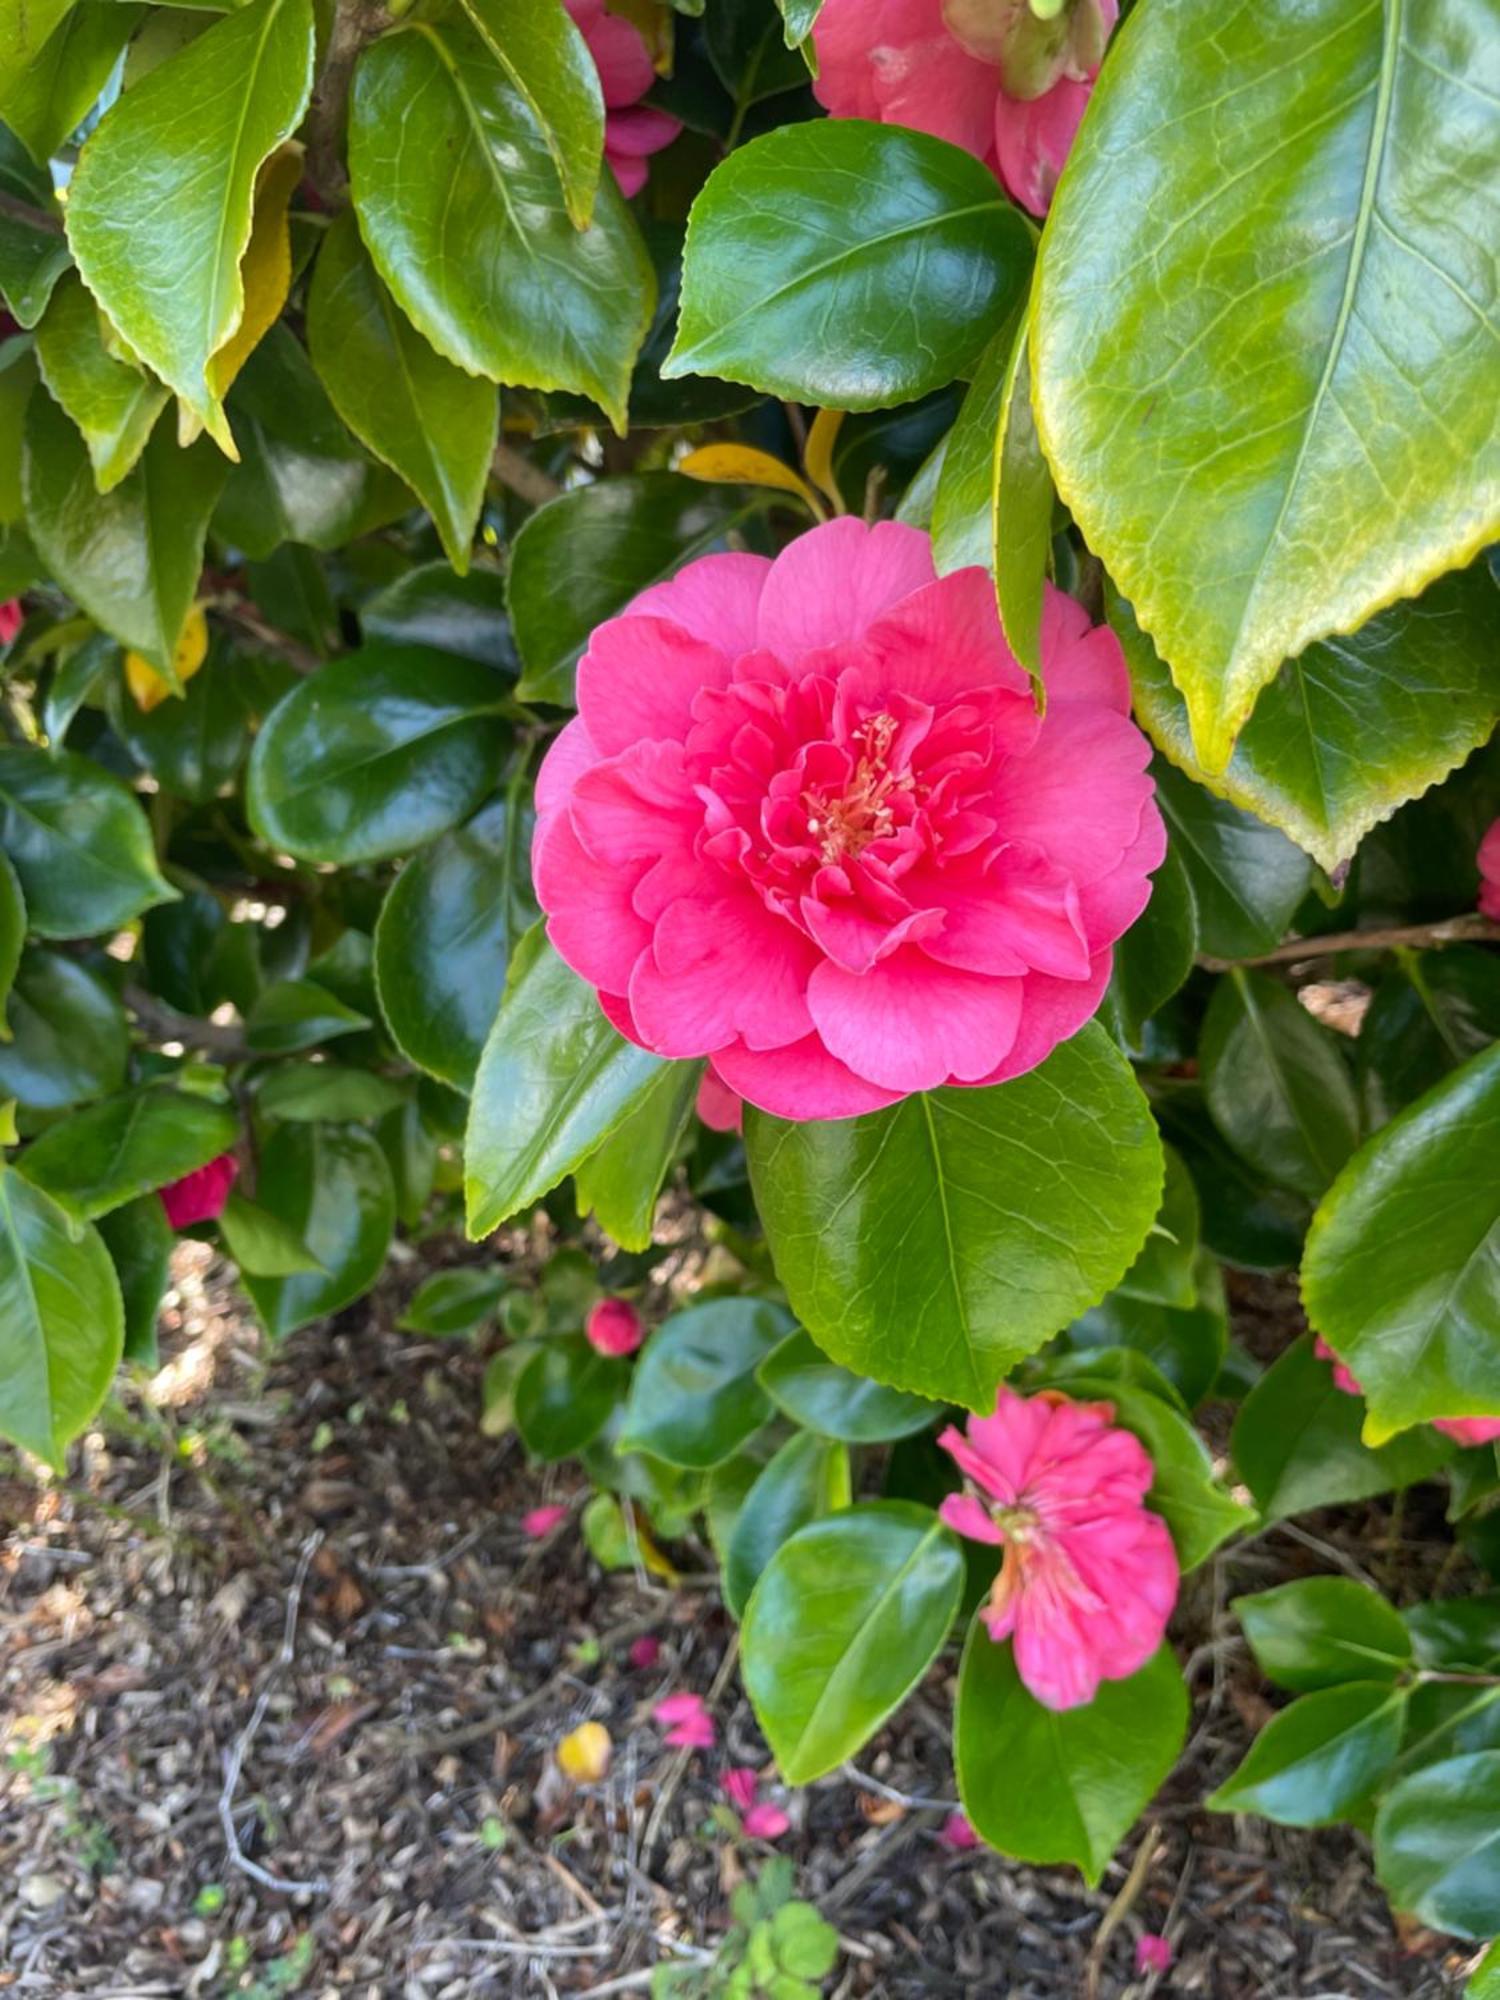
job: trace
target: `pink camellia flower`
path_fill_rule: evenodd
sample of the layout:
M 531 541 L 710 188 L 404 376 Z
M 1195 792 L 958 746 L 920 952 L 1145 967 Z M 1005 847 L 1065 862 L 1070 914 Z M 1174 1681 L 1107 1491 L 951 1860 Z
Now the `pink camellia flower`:
M 993 1417 L 970 1417 L 966 1436 L 951 1425 L 938 1438 L 980 1492 L 948 1496 L 939 1510 L 944 1521 L 962 1535 L 1005 1548 L 984 1618 L 992 1639 L 1014 1636 L 1018 1675 L 1040 1703 L 1057 1711 L 1090 1703 L 1102 1681 L 1128 1678 L 1156 1654 L 1178 1593 L 1179 1564 L 1166 1523 L 1143 1504 L 1155 1472 L 1150 1458 L 1134 1434 L 1115 1426 L 1110 1403 L 1075 1403 L 1051 1390 L 1027 1399 L 1002 1385 Z
M 608 1297 L 595 1304 L 590 1311 L 585 1322 L 586 1337 L 595 1350 L 602 1355 L 613 1357 L 627 1356 L 640 1347 L 644 1338 L 644 1331 L 639 1315 L 631 1304 L 622 1298 Z
M 0 603 L 0 646 L 9 646 L 21 628 L 24 621 L 24 611 L 19 599 L 12 599 Z
M 650 1671 L 657 1665 L 661 1651 L 660 1641 L 653 1636 L 645 1635 L 635 1640 L 629 1650 L 628 1657 L 630 1665 L 637 1670 Z
M 1500 1440 L 1500 1418 L 1480 1417 L 1433 1419 L 1433 1428 L 1465 1447 L 1473 1447 Z M 1319 1335 L 1315 1341 L 1315 1352 L 1319 1358 L 1331 1363 L 1335 1386 L 1345 1393 L 1356 1396 L 1363 1395 L 1362 1386 L 1353 1373 L 1324 1339 Z
M 666 1730 L 664 1742 L 677 1747 L 700 1749 L 712 1748 L 715 1740 L 715 1725 L 701 1697 L 691 1691 L 669 1695 L 652 1710 L 654 1720 Z
M 825 0 L 813 31 L 819 70 L 814 93 L 831 114 L 915 127 L 962 147 L 989 165 L 1011 195 L 1035 215 L 1044 214 L 1083 115 L 1106 43 L 1118 15 L 1118 0 L 1067 0 L 1044 22 L 1025 0 Z
M 1049 586 L 1041 629 L 1046 719 L 1001 634 L 990 577 L 978 567 L 935 578 L 928 536 L 908 526 L 841 518 L 803 535 L 774 560 L 744 553 L 704 556 L 597 628 L 578 667 L 578 714 L 552 745 L 538 777 L 534 875 L 554 948 L 591 985 L 622 1034 L 667 1058 L 709 1057 L 720 1084 L 773 1114 L 792 1119 L 837 1119 L 871 1111 L 941 1084 L 994 1084 L 1030 1070 L 1095 1013 L 1110 975 L 1113 943 L 1144 908 L 1166 844 L 1118 640 Z
M 754 1804 L 759 1787 L 759 1775 L 753 1767 L 735 1767 L 726 1772 L 721 1779 L 721 1787 L 728 1801 L 742 1814 L 750 1810 Z
M 603 0 L 564 0 L 567 10 L 581 31 L 598 72 L 606 110 L 605 158 L 626 198 L 638 193 L 648 178 L 647 158 L 669 144 L 681 130 L 680 121 L 639 103 L 656 79 L 650 53 L 642 34 L 627 20 L 607 11 Z
M 198 1223 L 215 1219 L 222 1213 L 239 1170 L 239 1164 L 234 1155 L 225 1152 L 201 1168 L 163 1187 L 160 1194 L 169 1224 L 179 1230 Z
M 972 1851 L 978 1847 L 980 1840 L 966 1814 L 959 1809 L 949 1813 L 939 1832 L 939 1839 L 942 1845 L 956 1853 Z
M 542 1539 L 549 1535 L 567 1516 L 569 1510 L 566 1504 L 554 1503 L 539 1506 L 529 1511 L 522 1517 L 521 1526 L 523 1533 L 531 1539 Z
M 1500 923 L 1500 818 L 1496 818 L 1481 841 L 1477 855 L 1478 866 L 1481 879 L 1478 906 L 1480 913 Z
M 1170 1970 L 1174 1960 L 1173 1948 L 1169 1940 L 1163 1935 L 1145 1932 L 1137 1940 L 1135 1956 L 1135 1969 L 1138 1976 L 1153 1974 L 1164 1974 Z

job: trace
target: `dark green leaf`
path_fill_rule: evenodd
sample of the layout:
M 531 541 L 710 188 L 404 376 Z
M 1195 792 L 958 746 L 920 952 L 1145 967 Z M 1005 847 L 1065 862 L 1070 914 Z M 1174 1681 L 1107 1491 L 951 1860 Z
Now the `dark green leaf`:
M 631 1384 L 620 1449 L 645 1451 L 669 1464 L 691 1469 L 708 1469 L 732 1457 L 771 1414 L 771 1403 L 754 1378 L 761 1361 L 787 1334 L 791 1322 L 782 1308 L 760 1299 L 741 1297 L 718 1299 L 672 1314 L 650 1337 L 640 1353 Z
M 47 389 L 81 430 L 100 494 L 109 492 L 127 476 L 140 457 L 170 393 L 138 365 L 118 358 L 107 346 L 98 308 L 75 271 L 60 278 L 36 335 L 37 357 Z M 124 13 L 130 10 L 106 0 L 88 0 L 75 10 L 74 19 L 91 14 Z
M 206 804 L 226 788 L 237 773 L 250 744 L 251 713 L 247 703 L 245 663 L 215 644 L 205 665 L 187 682 L 183 693 L 142 712 L 118 674 L 112 676 L 108 701 L 111 724 L 138 763 L 169 793 L 193 803 Z
M 357 1122 L 381 1118 L 405 1101 L 406 1091 L 382 1075 L 326 1062 L 292 1062 L 270 1072 L 256 1093 L 256 1106 L 263 1118 L 313 1122 Z
M 1405 1717 L 1406 1692 L 1383 1679 L 1328 1688 L 1301 1697 L 1267 1723 L 1234 1774 L 1204 1802 L 1213 1811 L 1256 1813 L 1290 1826 L 1326 1825 L 1344 1817 L 1375 1789 L 1397 1754 Z
M 120 1094 L 65 1117 L 32 1143 L 18 1161 L 19 1171 L 73 1215 L 92 1220 L 203 1167 L 234 1145 L 239 1128 L 234 1113 L 201 1097 L 163 1087 L 148 1087 Z
M 931 1512 L 901 1501 L 858 1505 L 802 1529 L 778 1550 L 759 1579 L 746 1611 L 742 1632 L 744 1685 L 784 1778 L 801 1785 L 835 1768 L 859 1748 L 924 1675 L 949 1633 L 963 1587 L 964 1561 L 957 1540 Z
M 702 1076 L 700 1064 L 674 1061 L 661 1071 L 639 1104 L 592 1155 L 579 1164 L 575 1177 L 579 1212 L 592 1211 L 599 1227 L 626 1251 L 645 1251 L 651 1244 L 658 1196 L 692 1114 Z
M 757 1379 L 778 1407 L 796 1423 L 823 1436 L 853 1444 L 869 1444 L 899 1439 L 930 1427 L 940 1415 L 942 1406 L 920 1396 L 892 1389 L 855 1374 L 828 1359 L 805 1331 L 799 1329 L 778 1347 L 761 1365 Z
M 257 1277 L 281 1278 L 322 1269 L 295 1229 L 263 1207 L 232 1189 L 217 1222 L 226 1248 L 242 1273 Z
M 1231 1601 L 1259 1666 L 1269 1680 L 1299 1693 L 1334 1687 L 1351 1680 L 1393 1682 L 1412 1664 L 1413 1642 L 1398 1612 L 1372 1588 L 1347 1578 L 1314 1576 Z
M 990 1411 L 999 1378 L 1118 1282 L 1139 1250 L 1160 1201 L 1162 1166 L 1157 1130 L 1127 1065 L 1101 1029 L 1091 1025 L 1028 1074 L 992 1088 L 940 1088 L 860 1119 L 791 1125 L 748 1109 L 745 1138 L 756 1195 L 780 1278 L 798 1315 L 832 1358 L 881 1382 Z
M 0 1023 L 0 1043 L 8 1041 L 14 1032 L 14 1025 L 3 1019 L 20 964 L 27 927 L 27 918 L 24 895 L 13 865 L 0 850 Z M 0 1047 L 0 1061 L 9 1052 Z
M 509 629 L 504 578 L 495 570 L 476 566 L 460 579 L 446 562 L 440 561 L 404 571 L 360 608 L 360 625 L 364 639 L 435 648 L 486 665 L 514 679 L 520 671 Z
M 1105 1002 L 1104 1016 L 1128 1048 L 1138 1048 L 1146 1021 L 1182 987 L 1192 970 L 1199 943 L 1196 901 L 1191 879 L 1174 842 L 1153 879 L 1151 899 L 1145 911 L 1115 946 L 1112 980 Z
M 1280 940 L 1311 883 L 1310 859 L 1277 829 L 1218 798 L 1158 759 L 1154 767 L 1158 800 L 1169 829 L 1173 847 L 1188 872 L 1198 919 L 1199 947 L 1206 953 L 1226 959 L 1250 957 L 1271 949 Z
M 150 1192 L 116 1209 L 99 1219 L 98 1231 L 112 1261 L 120 1287 L 124 1314 L 124 1359 L 153 1369 L 157 1361 L 157 1323 L 161 1302 L 168 1286 L 171 1255 L 176 1239 L 159 1196 Z
M 1356 1049 L 1367 1105 L 1375 1123 L 1384 1122 L 1500 1036 L 1500 957 L 1479 947 L 1461 947 L 1400 954 L 1382 979 L 1362 1023 Z
M 1162 1130 L 1187 1163 L 1200 1199 L 1203 1240 L 1217 1256 L 1248 1269 L 1285 1269 L 1297 1263 L 1311 1211 L 1304 1199 L 1262 1181 L 1219 1135 L 1196 1084 L 1175 1083 L 1154 1093 L 1153 1103 Z
M 755 1583 L 778 1550 L 799 1528 L 850 1505 L 850 1469 L 846 1446 L 804 1431 L 788 1440 L 762 1469 L 740 1506 L 724 1562 L 724 1598 L 731 1615 L 742 1617 Z
M 598 1354 L 582 1335 L 547 1340 L 519 1376 L 514 1391 L 514 1422 L 529 1450 L 540 1459 L 551 1461 L 577 1454 L 602 1430 L 630 1378 L 624 1362 Z
M 509 1281 L 505 1272 L 494 1268 L 467 1266 L 431 1274 L 418 1288 L 397 1324 L 403 1330 L 444 1337 L 472 1334 L 492 1318 Z
M 373 1138 L 357 1127 L 282 1124 L 273 1132 L 261 1154 L 255 1199 L 315 1257 L 321 1269 L 277 1278 L 242 1272 L 242 1280 L 270 1337 L 275 1340 L 320 1317 L 337 1311 L 366 1292 L 383 1269 L 394 1222 L 394 1194 L 387 1159 Z
M 157 869 L 146 818 L 132 792 L 89 760 L 65 752 L 50 756 L 33 749 L 0 746 L 0 842 L 22 884 L 31 933 L 46 938 L 75 938 L 115 929 L 153 905 L 173 900 L 174 893 Z
M 1184 1742 L 1189 1704 L 1180 1669 L 1169 1647 L 1163 1647 L 1146 1667 L 1126 1680 L 1106 1681 L 1089 1705 L 1061 1712 L 1045 1707 L 1024 1687 L 1016 1670 L 1012 1645 L 994 1641 L 977 1615 L 965 1644 L 955 1718 L 955 1767 L 965 1812 L 980 1836 L 1007 1856 L 1037 1864 L 1071 1863 L 1096 1885 L 1118 1846 L 1168 1774 Z
M 594 209 L 605 135 L 605 108 L 597 68 L 586 41 L 559 0 L 464 0 L 465 9 L 484 41 L 523 98 L 555 164 L 569 216 L 577 228 L 587 227 Z
M 297 1053 L 339 1036 L 353 1034 L 371 1025 L 368 1017 L 343 1003 L 330 990 L 309 979 L 279 981 L 263 989 L 250 1011 L 246 1023 L 246 1037 L 250 1047 L 265 1055 L 285 1055 Z
M 11 1099 L 32 1110 L 56 1110 L 119 1090 L 124 1083 L 131 1041 L 123 1009 L 107 983 L 90 967 L 62 955 L 33 949 L 22 958 L 6 1010 L 7 1040 L 0 1044 L 0 1100 Z
M 717 0 L 704 14 L 704 42 L 710 61 L 741 115 L 756 103 L 807 84 L 808 67 L 787 39 L 786 29 L 775 0 Z
M 0 118 L 22 141 L 42 168 L 75 132 L 100 95 L 120 55 L 146 13 L 146 8 L 110 0 L 86 0 L 71 6 L 29 63 L 18 64 L 14 69 L 0 55 Z M 15 11 L 24 16 L 46 15 L 51 10 L 28 5 Z
M 1383 1798 L 1375 1823 L 1375 1857 L 1378 1876 L 1396 1907 L 1443 1931 L 1480 1939 L 1500 1928 L 1500 1750 L 1492 1749 L 1443 1761 L 1406 1777 Z
M 12 133 L 0 124 L 0 192 L 23 204 L 22 211 L 0 212 L 0 293 L 18 324 L 27 329 L 34 327 L 44 312 L 55 284 L 72 259 L 54 198 L 50 174 L 34 165 Z M 28 7 L 25 13 L 35 19 L 44 9 Z M 0 52 L 0 75 L 10 74 Z M 26 213 L 29 209 L 39 212 L 35 221 Z M 0 34 L 5 33 L 6 23 L 0 18 Z M 23 10 L 12 9 L 12 20 Z

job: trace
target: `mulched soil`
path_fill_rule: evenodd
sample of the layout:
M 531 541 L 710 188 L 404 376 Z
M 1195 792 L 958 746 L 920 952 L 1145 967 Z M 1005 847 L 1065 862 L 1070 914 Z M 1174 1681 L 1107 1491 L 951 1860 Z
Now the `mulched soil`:
M 475 1427 L 481 1355 L 391 1330 L 416 1271 L 265 1361 L 252 1326 L 204 1248 L 181 1249 L 163 1376 L 112 1411 L 65 1485 L 0 1459 L 0 1736 L 0 1990 L 118 2000 L 133 1996 L 548 1996 L 644 1992 L 656 1961 L 707 1952 L 726 1924 L 729 1890 L 765 1857 L 714 1820 L 724 1765 L 767 1761 L 732 1665 L 733 1628 L 716 1597 L 706 1551 L 679 1547 L 680 1589 L 597 1569 L 570 1520 L 543 1545 L 525 1540 L 519 1517 L 542 1499 L 582 1500 L 576 1473 L 530 1468 L 514 1439 L 488 1440 Z M 1299 1573 L 1368 1564 L 1385 1583 L 1432 1573 L 1446 1553 L 1413 1495 L 1400 1515 L 1374 1507 L 1270 1532 L 1198 1573 L 1175 1628 L 1195 1694 L 1194 1732 L 1178 1772 L 1095 1893 L 1074 1874 L 948 1851 L 938 1834 L 954 1796 L 948 1746 L 955 1662 L 947 1656 L 858 1765 L 789 1798 L 794 1828 L 779 1845 L 843 1940 L 837 1995 L 995 1995 L 1017 2000 L 1192 1994 L 1232 2000 L 1456 1995 L 1474 1951 L 1392 1923 L 1360 1837 L 1338 1829 L 1306 1834 L 1206 1814 L 1194 1802 L 1233 1767 L 1267 1710 L 1226 1607 L 1231 1596 Z M 677 1687 L 712 1697 L 722 1746 L 707 1756 L 664 1750 L 650 1707 Z M 560 1736 L 587 1718 L 605 1723 L 615 1748 L 607 1780 L 574 1792 L 551 1759 Z M 1285 1341 L 1291 1307 L 1274 1287 L 1236 1283 L 1237 1332 L 1256 1350 Z M 1134 1976 L 1135 1940 L 1145 1929 L 1169 1934 L 1177 1961 L 1166 1979 Z M 651 1672 L 629 1666 L 630 1640 L 650 1631 L 663 1645 Z

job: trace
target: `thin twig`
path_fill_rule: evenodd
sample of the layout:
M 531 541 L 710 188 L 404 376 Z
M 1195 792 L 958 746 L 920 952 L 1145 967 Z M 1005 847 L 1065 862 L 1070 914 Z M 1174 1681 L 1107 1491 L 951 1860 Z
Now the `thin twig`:
M 1096 2000 L 1105 1952 L 1111 1938 L 1135 1903 L 1145 1886 L 1160 1849 L 1159 1827 L 1152 1823 L 1142 1839 L 1124 1882 L 1102 1918 L 1088 1957 L 1085 1979 L 1086 2000 Z
M 670 1804 L 682 1780 L 693 1751 L 687 1748 L 678 1751 L 655 1800 L 641 1845 L 643 1863 L 648 1869 Z M 737 1632 L 731 1639 L 709 1692 L 706 1705 L 711 1710 L 720 1698 L 733 1673 L 739 1655 L 739 1638 Z
M 1200 955 L 1198 965 L 1211 972 L 1225 972 L 1238 967 L 1291 963 L 1329 957 L 1350 951 L 1410 948 L 1437 948 L 1467 942 L 1500 944 L 1500 923 L 1479 915 L 1466 915 L 1431 924 L 1372 928 L 1291 940 L 1264 954 L 1232 960 Z
M 228 1063 L 251 1060 L 256 1053 L 245 1040 L 239 1028 L 184 1014 L 134 984 L 127 984 L 123 996 L 125 1003 L 149 1038 L 158 1043 L 175 1042 L 219 1057 Z
M 498 443 L 491 458 L 491 474 L 503 485 L 533 506 L 540 506 L 560 495 L 564 489 L 558 481 L 522 454 L 503 443 Z
M 278 1877 L 243 1854 L 234 1821 L 234 1799 L 245 1758 L 263 1722 L 277 1676 L 292 1664 L 302 1593 L 311 1562 L 323 1538 L 321 1530 L 315 1530 L 303 1541 L 287 1602 L 281 1647 L 271 1664 L 249 1720 L 224 1761 L 224 1779 L 218 1802 L 218 1812 L 230 1863 L 269 1891 L 283 1894 L 324 1895 L 331 1893 L 332 1884 L 323 1876 L 301 1881 Z
M 64 232 L 62 221 L 53 212 L 0 190 L 0 215 L 47 233 L 61 236 Z
M 266 620 L 255 606 L 240 598 L 220 597 L 212 600 L 211 607 L 220 618 L 239 629 L 244 635 L 304 675 L 316 672 L 324 663 L 324 656 L 302 641 L 276 627 Z
M 908 1794 L 861 1771 L 850 1761 L 842 1766 L 842 1774 L 852 1783 L 892 1802 L 912 1810 L 934 1810 L 949 1812 L 959 1809 L 958 1800 Z

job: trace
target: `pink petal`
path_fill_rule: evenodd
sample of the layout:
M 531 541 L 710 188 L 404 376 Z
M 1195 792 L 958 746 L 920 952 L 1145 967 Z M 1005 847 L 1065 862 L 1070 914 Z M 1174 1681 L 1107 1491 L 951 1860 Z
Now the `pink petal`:
M 1477 863 L 1481 879 L 1478 907 L 1481 914 L 1500 922 L 1500 818 L 1496 818 L 1482 839 L 1477 852 Z
M 816 967 L 807 985 L 807 999 L 816 1028 L 828 1050 L 858 1074 L 885 1089 L 906 1093 L 934 1088 L 950 1080 L 972 1081 L 997 1067 L 1015 1041 L 1021 1006 L 1021 981 L 989 978 L 939 965 L 910 946 L 858 976 L 827 960 Z
M 1040 1065 L 1058 1044 L 1068 1039 L 1097 1012 L 1109 982 L 1112 966 L 1112 951 L 1108 947 L 1091 957 L 1089 977 L 1085 981 L 1059 980 L 1039 972 L 1029 973 L 1023 981 L 1019 1026 L 1011 1050 L 989 1075 L 976 1080 L 981 1086 L 1007 1081 Z
M 1017 718 L 1029 718 L 1028 736 L 1035 736 L 1037 725 L 1027 677 L 1008 647 L 1000 625 L 992 579 L 980 568 L 968 568 L 951 573 L 912 592 L 869 625 L 864 642 L 879 664 L 861 674 L 874 697 L 888 689 L 928 702 L 957 698 L 975 689 L 999 687 L 1017 696 Z
M 1131 708 L 1131 688 L 1122 648 L 1113 630 L 1106 625 L 1092 626 L 1083 605 L 1051 584 L 1045 582 L 1041 642 L 1044 681 L 1049 705 L 1085 701 L 1106 706 L 1127 717 Z
M 606 145 L 604 159 L 613 174 L 623 197 L 628 200 L 639 194 L 650 178 L 646 159 L 617 151 Z
M 709 554 L 688 564 L 674 576 L 641 592 L 626 608 L 624 615 L 661 618 L 734 658 L 756 648 L 759 602 L 772 567 L 770 558 L 745 553 Z
M 607 127 L 607 150 L 611 156 L 622 155 L 627 157 L 644 158 L 662 149 L 673 141 L 682 130 L 681 122 L 656 108 L 640 106 L 611 112 Z
M 1162 816 L 1153 799 L 1145 808 L 1137 836 L 1113 872 L 1079 889 L 1079 909 L 1084 933 L 1095 950 L 1122 937 L 1147 907 L 1152 890 L 1151 876 L 1166 856 L 1167 836 Z
M 567 1516 L 569 1510 L 565 1504 L 546 1504 L 531 1510 L 522 1517 L 521 1525 L 523 1533 L 533 1539 L 541 1539 L 550 1534 Z
M 712 1068 L 726 1086 L 742 1099 L 775 1116 L 794 1120 L 851 1118 L 884 1108 L 898 1100 L 900 1093 L 872 1085 L 831 1054 L 815 1034 L 800 1042 L 768 1053 L 753 1051 L 739 1043 L 715 1052 Z
M 999 70 L 968 55 L 946 29 L 940 0 L 826 0 L 813 31 L 819 71 L 814 86 L 816 97 L 837 116 L 866 118 L 913 126 L 960 145 L 980 158 L 988 158 L 993 146 L 993 116 Z
M 576 715 L 562 729 L 549 747 L 538 771 L 535 788 L 535 828 L 533 850 L 538 849 L 551 822 L 564 807 L 578 779 L 601 759 L 601 753 L 590 737 L 582 717 Z
M 922 532 L 891 521 L 869 527 L 849 516 L 816 527 L 790 544 L 775 560 L 759 605 L 758 642 L 787 663 L 818 648 L 857 639 L 884 610 L 935 579 L 929 540 Z
M 1472 1417 L 1434 1420 L 1433 1428 L 1466 1447 L 1480 1446 L 1500 1439 L 1500 1418 Z
M 595 862 L 609 868 L 624 868 L 637 879 L 644 866 L 669 852 L 686 857 L 701 825 L 702 809 L 684 772 L 682 747 L 676 742 L 643 742 L 579 775 L 569 801 L 571 822 L 582 846 Z
M 578 708 L 603 756 L 616 755 L 645 740 L 684 740 L 692 723 L 692 702 L 702 688 L 728 685 L 731 663 L 722 651 L 662 617 L 631 613 L 606 622 L 595 631 L 577 669 Z
M 741 1132 L 743 1127 L 743 1101 L 718 1075 L 711 1064 L 705 1071 L 700 1086 L 696 1105 L 697 1115 L 709 1129 L 720 1132 Z
M 1007 767 L 993 807 L 999 838 L 1033 843 L 1081 886 L 1096 882 L 1118 867 L 1137 837 L 1146 808 L 1154 796 L 1154 785 L 1146 770 L 1151 748 L 1134 724 L 1114 711 L 1090 704 L 1069 703 L 1049 708 L 1033 749 Z
M 1165 1936 L 1147 1932 L 1137 1939 L 1135 1957 L 1135 1969 L 1138 1976 L 1150 1974 L 1164 1974 L 1170 1970 L 1174 1960 L 1173 1946 Z
M 967 1817 L 960 1809 L 950 1812 L 939 1833 L 940 1842 L 952 1852 L 967 1852 L 979 1847 L 979 1838 Z
M 232 1153 L 224 1153 L 200 1168 L 162 1187 L 160 1196 L 169 1226 L 178 1230 L 203 1222 L 217 1219 L 224 1209 L 239 1171 L 239 1162 Z
M 759 1775 L 752 1767 L 735 1767 L 726 1772 L 721 1779 L 721 1787 L 727 1799 L 742 1814 L 749 1811 L 754 1804 L 759 1785 Z
M 636 962 L 629 989 L 632 1014 L 648 1045 L 667 1057 L 694 1057 L 721 1051 L 741 1036 L 749 1047 L 777 1049 L 806 1035 L 812 1026 L 806 996 L 809 975 L 817 964 L 814 948 L 801 933 L 767 911 L 754 895 L 743 892 L 678 901 L 667 907 L 656 925 L 652 952 Z
M 532 856 L 537 900 L 548 914 L 547 932 L 554 949 L 577 974 L 605 992 L 626 992 L 636 962 L 650 949 L 651 931 L 632 906 L 630 877 L 620 871 L 601 868 L 582 847 L 567 815 L 555 818 Z
M 742 1828 L 747 1837 L 772 1843 L 787 1832 L 791 1824 L 789 1816 L 782 1808 L 770 1802 L 763 1802 L 751 1807 L 742 1817 Z
M 650 1635 L 643 1635 L 632 1643 L 627 1657 L 631 1666 L 637 1670 L 649 1671 L 655 1668 L 658 1663 L 661 1652 L 661 1645 L 658 1639 Z
M 953 1494 L 944 1498 L 939 1507 L 939 1514 L 944 1523 L 965 1538 L 992 1545 L 1003 1545 L 1005 1537 L 978 1499 L 969 1494 Z
M 1060 173 L 1088 104 L 1092 84 L 1063 77 L 1041 96 L 1031 101 L 1014 100 L 1001 93 L 996 98 L 994 140 L 999 175 L 1008 192 L 1034 215 L 1045 216 Z
M 645 41 L 631 24 L 588 0 L 564 0 L 569 12 L 581 30 L 598 71 L 606 107 L 632 104 L 650 89 L 655 73 Z
M 994 856 L 983 877 L 946 908 L 948 920 L 940 934 L 925 941 L 926 954 L 944 964 L 969 971 L 1015 977 L 1035 969 L 1063 979 L 1087 979 L 1091 965 L 1077 888 L 1068 874 L 1031 842 L 1015 841 Z

